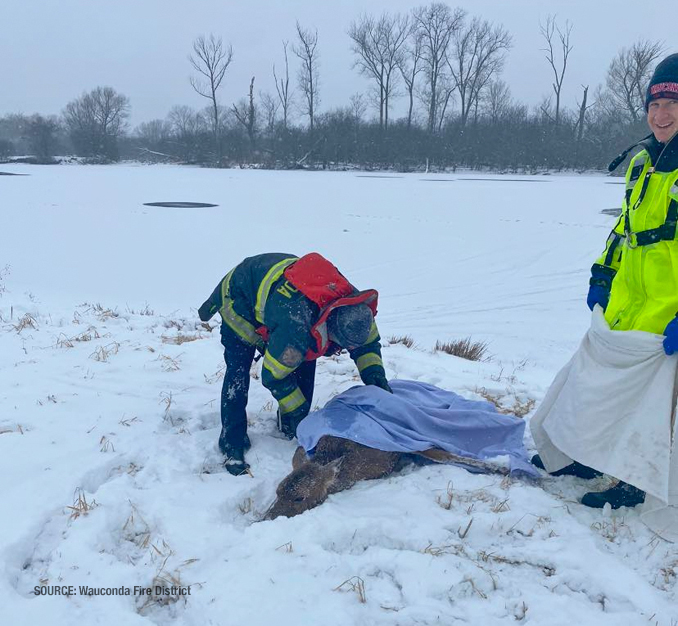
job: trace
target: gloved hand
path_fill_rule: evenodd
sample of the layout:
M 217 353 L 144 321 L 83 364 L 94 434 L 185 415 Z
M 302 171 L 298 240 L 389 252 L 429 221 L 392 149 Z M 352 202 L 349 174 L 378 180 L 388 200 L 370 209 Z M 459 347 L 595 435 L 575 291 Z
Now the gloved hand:
M 371 385 L 379 387 L 384 390 L 390 393 L 394 393 L 393 392 L 386 378 L 379 376 L 375 376 L 364 383 L 367 385 Z
M 587 305 L 591 311 L 597 303 L 605 310 L 608 304 L 609 300 L 612 281 L 616 273 L 615 270 L 599 264 L 594 264 L 591 270 L 591 277 L 589 281 L 590 286 L 587 297 Z
M 310 410 L 309 404 L 305 402 L 302 406 L 291 412 L 287 413 L 281 413 L 280 408 L 278 408 L 278 429 L 290 440 L 296 437 L 296 431 L 299 424 L 308 414 Z
M 587 306 L 592 312 L 595 305 L 598 304 L 605 310 L 608 304 L 610 295 L 609 290 L 599 285 L 590 285 L 587 297 Z
M 668 323 L 664 331 L 665 338 L 663 341 L 663 346 L 666 354 L 671 355 L 678 351 L 678 316 Z

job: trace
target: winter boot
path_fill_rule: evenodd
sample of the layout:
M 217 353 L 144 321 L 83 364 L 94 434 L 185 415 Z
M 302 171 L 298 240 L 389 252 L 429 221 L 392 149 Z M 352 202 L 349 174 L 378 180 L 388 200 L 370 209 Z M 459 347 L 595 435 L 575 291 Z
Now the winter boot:
M 247 473 L 249 466 L 244 459 L 245 451 L 251 447 L 251 443 L 247 434 L 244 434 L 242 441 L 236 444 L 232 443 L 231 438 L 227 438 L 223 428 L 219 438 L 219 448 L 226 458 L 223 465 L 230 474 L 237 476 Z
M 553 476 L 562 476 L 567 475 L 589 480 L 601 476 L 602 473 L 594 469 L 579 463 L 575 461 L 571 464 L 554 472 L 548 473 Z M 541 469 L 545 470 L 545 467 L 539 455 L 534 455 L 531 460 L 532 464 Z
M 588 492 L 582 498 L 581 502 L 586 506 L 594 508 L 603 508 L 608 502 L 611 506 L 613 510 L 622 507 L 634 507 L 644 502 L 645 498 L 645 492 L 620 480 L 615 486 L 601 492 Z
M 299 424 L 304 419 L 294 415 L 294 412 L 290 414 L 282 414 L 278 408 L 277 419 L 278 417 L 278 429 L 287 439 L 291 440 L 296 437 L 296 431 Z
M 241 447 L 236 447 L 226 446 L 227 449 L 224 453 L 226 458 L 223 464 L 226 470 L 231 474 L 235 476 L 246 474 L 249 468 L 249 464 L 244 461 L 244 449 Z

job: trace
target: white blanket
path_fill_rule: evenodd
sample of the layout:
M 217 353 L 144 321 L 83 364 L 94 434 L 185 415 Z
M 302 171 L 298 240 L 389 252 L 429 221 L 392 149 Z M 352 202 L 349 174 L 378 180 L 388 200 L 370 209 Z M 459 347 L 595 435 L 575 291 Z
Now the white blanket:
M 555 471 L 569 464 L 574 460 L 631 484 L 647 493 L 640 518 L 655 532 L 669 541 L 678 542 L 678 458 L 675 433 L 676 379 L 678 368 L 678 356 L 667 357 L 663 349 L 661 336 L 639 331 L 611 331 L 601 309 L 595 306 L 591 326 L 570 362 L 557 374 L 543 401 L 532 418 L 530 426 L 535 442 L 546 468 Z

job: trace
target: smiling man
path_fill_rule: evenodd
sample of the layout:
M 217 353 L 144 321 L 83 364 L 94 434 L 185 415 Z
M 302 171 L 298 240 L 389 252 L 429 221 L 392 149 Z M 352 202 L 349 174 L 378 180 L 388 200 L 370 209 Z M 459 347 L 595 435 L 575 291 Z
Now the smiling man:
M 673 354 L 678 352 L 678 241 L 677 237 L 678 209 L 678 101 L 678 54 L 672 54 L 659 63 L 647 88 L 645 104 L 648 125 L 653 133 L 638 144 L 644 148 L 632 158 L 626 176 L 626 189 L 621 216 L 608 238 L 604 252 L 592 267 L 587 303 L 592 311 L 597 304 L 603 308 L 608 327 L 615 331 L 640 331 L 665 336 L 663 343 L 666 358 L 678 358 Z M 637 505 L 645 501 L 645 491 L 620 480 L 614 487 L 601 492 L 590 492 L 584 495 L 581 503 L 591 507 L 601 508 L 608 503 L 614 508 Z M 575 462 L 552 473 L 558 475 L 567 474 L 589 479 L 601 475 L 595 463 L 588 467 Z M 647 420 L 655 419 L 653 415 L 644 415 L 645 424 L 638 424 L 638 436 L 647 431 Z M 616 449 L 612 427 L 606 431 L 610 450 Z M 620 164 L 632 147 L 610 164 L 610 170 Z M 532 461 L 541 468 L 545 466 L 538 455 Z M 597 404 L 601 405 L 610 398 L 599 397 Z M 590 428 L 602 429 L 601 424 L 591 424 Z M 666 432 L 667 441 L 671 441 L 671 432 Z M 646 462 L 650 464 L 655 460 L 648 458 Z M 598 388 L 598 396 L 604 393 Z

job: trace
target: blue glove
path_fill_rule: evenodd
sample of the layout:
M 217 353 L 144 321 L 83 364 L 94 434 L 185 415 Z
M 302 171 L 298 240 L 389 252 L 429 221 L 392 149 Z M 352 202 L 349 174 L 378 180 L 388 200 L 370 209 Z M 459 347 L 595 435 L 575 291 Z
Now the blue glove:
M 597 303 L 605 310 L 608 304 L 609 300 L 612 281 L 617 271 L 603 265 L 598 264 L 594 264 L 591 269 L 591 277 L 589 281 L 590 286 L 587 297 L 587 304 L 590 310 L 592 310 Z
M 678 350 L 678 316 L 668 323 L 664 331 L 665 338 L 663 341 L 663 346 L 666 354 L 671 355 Z
M 609 289 L 606 288 L 599 285 L 590 285 L 587 297 L 587 304 L 591 312 L 597 303 L 605 310 L 608 304 L 610 295 Z

